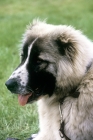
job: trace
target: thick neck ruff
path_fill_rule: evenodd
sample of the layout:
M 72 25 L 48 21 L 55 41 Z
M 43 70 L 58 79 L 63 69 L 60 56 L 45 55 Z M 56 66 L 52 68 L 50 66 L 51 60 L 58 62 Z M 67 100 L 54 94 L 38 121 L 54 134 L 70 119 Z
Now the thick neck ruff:
M 61 117 L 60 123 L 60 127 L 59 132 L 61 139 L 64 138 L 66 139 L 64 140 L 72 140 L 70 139 L 66 136 L 66 135 L 64 131 L 65 123 L 63 120 L 63 116 L 61 107 L 66 97 L 70 97 L 77 98 L 79 97 L 80 93 L 78 90 L 78 86 L 77 88 L 71 90 L 68 96 L 65 96 L 59 100 L 59 105 L 60 119 Z M 90 68 L 92 64 L 92 61 L 91 61 L 86 68 L 86 72 L 84 73 L 87 73 Z

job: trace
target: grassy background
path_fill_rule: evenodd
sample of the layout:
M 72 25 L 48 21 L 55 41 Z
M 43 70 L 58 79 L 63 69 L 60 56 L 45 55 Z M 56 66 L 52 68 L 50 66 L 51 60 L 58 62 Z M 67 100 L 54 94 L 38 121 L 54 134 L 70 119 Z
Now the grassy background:
M 38 131 L 38 119 L 36 104 L 30 105 L 24 106 L 26 107 L 21 107 L 18 105 L 17 96 L 15 96 L 9 93 L 9 92 L 4 85 L 5 82 L 11 73 L 18 64 L 19 60 L 18 53 L 18 48 L 22 34 L 25 30 L 26 25 L 30 23 L 34 18 L 38 18 L 43 19 L 47 18 L 48 23 L 57 24 L 66 24 L 74 26 L 78 29 L 82 30 L 87 36 L 93 40 L 93 0 L 45 0 L 47 1 L 41 0 L 36 1 L 30 0 L 0 0 L 0 140 L 4 140 L 8 137 L 17 137 L 23 140 L 30 136 L 31 133 L 34 133 Z

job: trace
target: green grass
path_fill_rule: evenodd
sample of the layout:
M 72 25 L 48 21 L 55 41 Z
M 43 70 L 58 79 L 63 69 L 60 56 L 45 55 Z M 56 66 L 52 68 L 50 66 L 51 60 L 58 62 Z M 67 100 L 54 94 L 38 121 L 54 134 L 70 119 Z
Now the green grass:
M 26 25 L 30 23 L 34 18 L 46 19 L 47 18 L 48 23 L 57 24 L 64 24 L 71 25 L 83 31 L 89 38 L 93 40 L 93 0 L 45 0 L 47 1 L 41 0 L 36 1 L 30 0 L 0 0 L 0 140 L 4 140 L 8 137 L 17 137 L 23 140 L 30 136 L 31 133 L 36 133 L 38 130 L 38 120 L 37 109 L 36 104 L 30 105 L 24 106 L 26 107 L 21 107 L 18 105 L 17 96 L 15 96 L 9 93 L 4 84 L 7 79 L 19 62 L 18 51 L 18 45 L 19 47 L 21 37 L 25 30 Z

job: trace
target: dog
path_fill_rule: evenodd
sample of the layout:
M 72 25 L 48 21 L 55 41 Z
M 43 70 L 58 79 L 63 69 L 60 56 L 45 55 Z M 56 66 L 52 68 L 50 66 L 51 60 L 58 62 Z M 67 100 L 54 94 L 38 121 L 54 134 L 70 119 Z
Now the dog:
M 27 29 L 23 36 L 22 42 L 22 46 L 20 55 L 21 57 L 21 61 L 18 67 L 14 71 L 9 78 L 5 84 L 9 90 L 13 93 L 18 94 L 18 100 L 19 104 L 23 106 L 29 103 L 34 103 L 32 102 L 37 101 L 38 107 L 39 119 L 39 123 L 40 131 L 36 135 L 31 137 L 30 140 L 89 140 L 93 140 L 93 42 L 89 39 L 80 31 L 71 26 L 63 25 L 57 25 L 47 24 L 45 21 L 35 20 L 27 27 Z

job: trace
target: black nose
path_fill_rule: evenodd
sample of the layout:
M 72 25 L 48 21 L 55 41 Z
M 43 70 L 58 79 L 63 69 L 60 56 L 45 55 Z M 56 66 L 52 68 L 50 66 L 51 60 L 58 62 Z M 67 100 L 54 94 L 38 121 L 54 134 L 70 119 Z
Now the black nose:
M 13 78 L 14 79 L 9 79 L 5 84 L 10 91 L 15 93 L 18 88 L 18 84 L 17 80 Z

